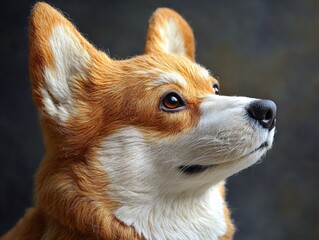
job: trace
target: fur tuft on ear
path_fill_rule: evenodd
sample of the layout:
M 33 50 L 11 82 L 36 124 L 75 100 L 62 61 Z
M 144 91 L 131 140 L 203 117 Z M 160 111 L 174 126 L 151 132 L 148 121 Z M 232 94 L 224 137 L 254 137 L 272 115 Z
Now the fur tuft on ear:
M 149 54 L 159 52 L 174 54 L 187 57 L 193 61 L 195 60 L 195 47 L 194 36 L 192 30 L 186 21 L 176 12 L 170 9 L 166 8 L 160 8 L 155 11 L 150 20 L 146 40 L 145 53 Z
M 37 3 L 34 7 L 30 19 L 30 56 L 29 61 L 30 77 L 32 81 L 33 95 L 35 101 L 41 112 L 58 122 L 64 122 L 75 112 L 74 101 L 76 89 L 81 89 L 81 85 L 88 79 L 87 74 L 93 58 L 99 51 L 94 48 L 88 41 L 84 39 L 72 24 L 58 11 L 45 3 Z

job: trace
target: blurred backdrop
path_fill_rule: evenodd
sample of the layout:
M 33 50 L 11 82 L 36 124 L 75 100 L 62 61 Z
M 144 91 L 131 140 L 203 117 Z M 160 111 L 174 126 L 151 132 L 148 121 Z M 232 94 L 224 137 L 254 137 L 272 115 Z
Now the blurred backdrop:
M 176 10 L 187 19 L 193 28 L 197 41 L 197 61 L 211 70 L 220 81 L 222 93 L 226 95 L 239 95 L 272 99 L 277 103 L 278 109 L 277 130 L 274 147 L 262 162 L 228 179 L 228 199 L 237 228 L 236 239 L 245 240 L 319 239 L 319 123 L 319 0 L 283 0 L 205 1 L 151 1 L 143 0 L 109 1 L 103 0 L 77 1 L 73 0 L 63 1 L 50 0 L 50 3 L 67 14 L 90 41 L 116 58 L 124 58 L 143 53 L 144 41 L 149 17 L 156 8 L 166 6 Z M 36 112 L 32 102 L 28 73 L 28 17 L 34 1 L 12 1 L 1 1 L 0 75 L 1 73 L 0 116 L 0 235 L 13 226 L 32 202 L 33 177 L 44 151 Z

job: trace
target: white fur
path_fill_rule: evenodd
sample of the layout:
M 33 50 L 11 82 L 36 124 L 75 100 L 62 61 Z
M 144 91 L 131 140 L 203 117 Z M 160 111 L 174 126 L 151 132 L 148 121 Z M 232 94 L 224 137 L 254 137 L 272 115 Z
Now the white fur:
M 184 142 L 189 144 L 183 143 L 184 147 L 192 149 L 185 154 L 180 154 L 179 158 L 183 165 L 196 164 L 206 165 L 215 164 L 213 168 L 209 169 L 201 177 L 200 181 L 207 181 L 206 177 L 212 180 L 212 183 L 216 183 L 250 166 L 260 159 L 272 146 L 275 128 L 269 131 L 253 121 L 248 116 L 246 108 L 248 104 L 256 99 L 244 97 L 235 97 L 212 95 L 207 95 L 200 108 L 202 113 L 201 118 L 196 128 L 182 137 Z M 268 147 L 257 151 L 253 153 L 264 142 L 268 142 Z
M 199 69 L 198 73 L 200 77 L 204 80 L 206 80 L 210 77 L 210 73 L 209 70 L 208 70 L 202 66 L 198 64 L 196 65 L 199 65 Z
M 159 42 L 159 45 L 163 52 L 174 54 L 182 56 L 186 56 L 185 45 L 183 34 L 180 30 L 178 24 L 175 19 L 172 18 L 167 20 L 159 30 L 162 42 Z
M 49 40 L 50 47 L 53 55 L 54 63 L 54 67 L 45 67 L 44 72 L 45 87 L 41 89 L 42 99 L 46 112 L 54 118 L 63 122 L 67 120 L 69 116 L 75 114 L 75 110 L 73 101 L 72 84 L 75 84 L 75 80 L 79 78 L 84 79 L 86 78 L 86 70 L 90 61 L 90 57 L 88 53 L 81 45 L 79 41 L 67 27 L 61 25 L 57 25 L 52 30 L 51 36 Z
M 101 161 L 105 167 L 111 182 L 109 186 L 108 192 L 121 206 L 116 210 L 115 216 L 129 226 L 133 226 L 138 233 L 148 239 L 192 239 L 196 240 L 207 239 L 217 239 L 225 233 L 226 229 L 226 225 L 223 206 L 224 202 L 219 190 L 219 185 L 213 186 L 204 191 L 198 190 L 190 192 L 181 192 L 177 194 L 173 194 L 168 191 L 169 187 L 164 185 L 169 184 L 163 175 L 164 168 L 159 168 L 152 166 L 152 162 L 150 158 L 152 154 L 152 148 L 137 129 L 132 128 L 126 128 L 108 137 L 102 144 L 99 153 Z M 153 164 L 162 164 L 153 162 Z M 174 186 L 171 190 L 175 190 Z
M 104 166 L 110 180 L 108 191 L 111 197 L 119 203 L 119 207 L 115 212 L 115 216 L 126 224 L 132 226 L 147 239 L 209 239 L 216 240 L 226 232 L 225 216 L 223 214 L 223 201 L 217 189 L 218 184 L 229 176 L 250 166 L 263 156 L 272 144 L 274 130 L 269 131 L 254 123 L 247 115 L 246 106 L 256 99 L 241 97 L 231 97 L 212 95 L 207 95 L 200 106 L 201 117 L 197 126 L 189 132 L 173 138 L 155 139 L 146 138 L 141 131 L 134 127 L 126 127 L 106 138 L 99 147 L 98 156 Z M 190 176 L 180 171 L 179 166 L 192 164 L 215 165 L 204 172 L 195 174 Z M 255 151 L 265 140 L 270 144 L 268 148 Z
M 49 115 L 57 120 L 59 120 L 62 122 L 64 122 L 69 118 L 70 106 L 66 106 L 65 104 L 55 104 L 52 99 L 47 90 L 43 88 L 41 88 L 42 102 L 44 106 L 46 113 L 50 114 Z
M 129 205 L 125 203 L 115 211 L 115 215 L 118 219 L 122 220 L 126 225 L 134 227 L 138 234 L 145 236 L 146 239 L 152 239 L 156 240 L 161 239 L 190 239 L 194 240 L 211 239 L 216 239 L 226 233 L 226 224 L 223 205 L 224 201 L 217 186 L 210 189 L 202 195 L 193 197 L 186 196 L 170 197 L 158 197 L 146 202 L 144 198 L 140 198 L 140 202 L 134 203 Z
M 165 84 L 174 84 L 182 88 L 186 88 L 187 87 L 187 83 L 183 76 L 176 72 L 167 72 L 162 74 L 161 74 L 159 78 L 152 82 L 149 86 L 153 88 L 153 87 L 157 87 L 162 85 Z

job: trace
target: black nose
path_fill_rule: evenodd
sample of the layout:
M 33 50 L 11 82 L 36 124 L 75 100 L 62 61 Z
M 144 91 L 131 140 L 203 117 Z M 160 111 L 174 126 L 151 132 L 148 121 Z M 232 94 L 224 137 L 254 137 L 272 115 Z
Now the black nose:
M 275 103 L 273 101 L 269 100 L 257 100 L 250 103 L 247 109 L 248 113 L 250 117 L 256 120 L 265 128 L 269 129 L 269 131 L 275 126 L 276 122 L 276 112 L 277 108 Z

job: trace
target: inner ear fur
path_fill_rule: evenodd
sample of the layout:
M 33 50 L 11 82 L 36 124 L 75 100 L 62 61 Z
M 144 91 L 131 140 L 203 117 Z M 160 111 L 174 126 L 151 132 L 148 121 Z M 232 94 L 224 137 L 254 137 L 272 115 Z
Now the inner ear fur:
M 84 90 L 81 86 L 89 80 L 89 69 L 94 63 L 94 59 L 101 58 L 108 61 L 109 59 L 106 55 L 99 51 L 84 38 L 77 30 L 72 23 L 68 20 L 57 10 L 52 7 L 48 4 L 40 2 L 35 5 L 30 16 L 29 51 L 29 69 L 33 93 L 33 97 L 41 113 L 44 113 L 56 120 L 62 122 L 72 115 L 72 111 L 74 112 L 76 100 L 73 99 L 77 90 Z
M 193 32 L 191 28 L 188 24 L 178 13 L 171 9 L 167 8 L 158 8 L 153 14 L 150 20 L 147 33 L 145 51 L 146 54 L 157 53 L 168 53 L 187 57 L 194 62 L 195 59 L 195 42 Z

